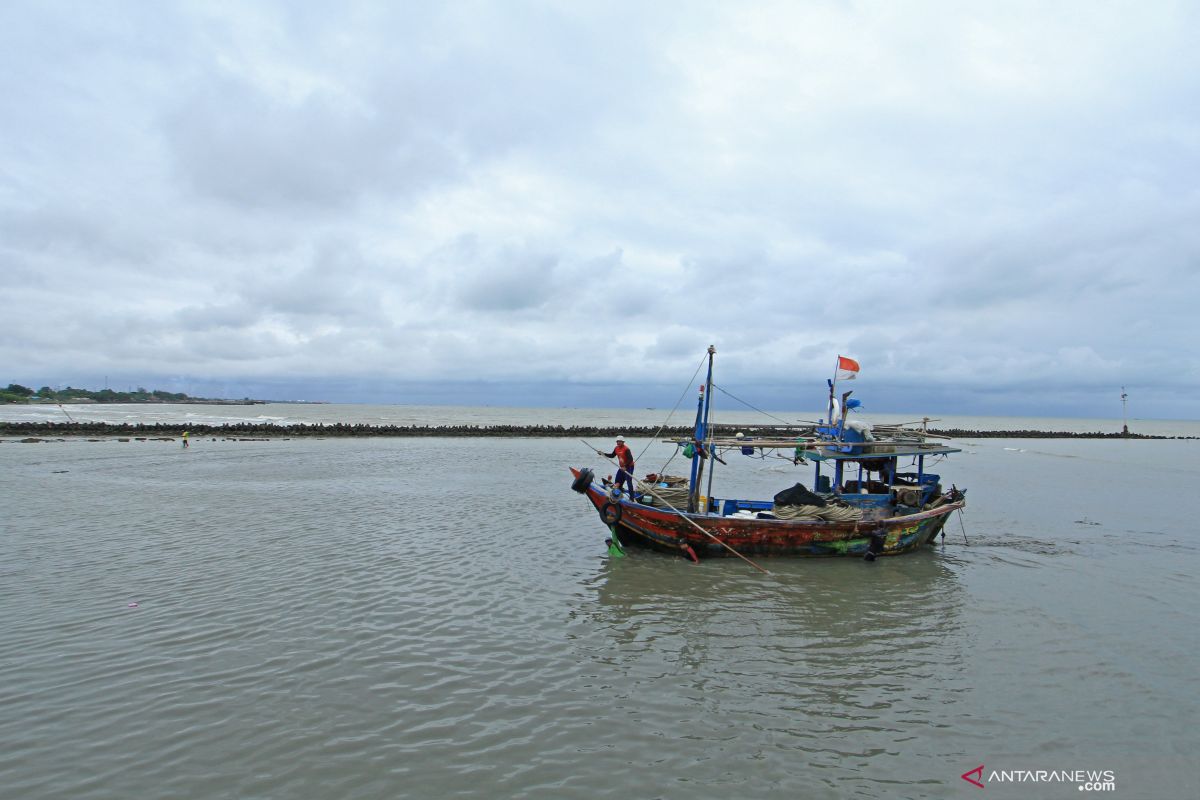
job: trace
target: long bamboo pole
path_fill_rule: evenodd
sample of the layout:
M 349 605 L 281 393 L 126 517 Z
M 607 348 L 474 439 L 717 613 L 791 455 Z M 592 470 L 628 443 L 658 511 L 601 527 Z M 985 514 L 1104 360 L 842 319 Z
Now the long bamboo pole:
M 731 546 L 700 526 L 683 512 L 673 506 L 662 496 L 650 489 L 649 493 L 671 510 L 703 534 L 726 549 L 734 555 L 746 562 L 759 571 L 765 574 L 771 574 L 770 572 L 739 552 Z M 601 452 L 583 439 L 579 440 L 595 452 Z M 602 456 L 612 463 L 612 459 Z

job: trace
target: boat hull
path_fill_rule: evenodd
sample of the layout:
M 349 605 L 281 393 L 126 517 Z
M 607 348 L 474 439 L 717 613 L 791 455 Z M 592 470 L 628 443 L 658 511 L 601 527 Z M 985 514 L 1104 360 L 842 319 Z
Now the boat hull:
M 601 486 L 591 482 L 583 491 L 604 522 L 612 528 L 623 545 L 647 547 L 664 552 L 689 555 L 689 549 L 698 557 L 754 556 L 817 557 L 895 555 L 914 551 L 931 542 L 942 530 L 951 513 L 966 506 L 961 499 L 913 514 L 880 519 L 848 522 L 745 518 L 679 512 L 645 505 L 623 498 L 614 501 Z M 572 468 L 572 473 L 579 479 L 580 470 Z

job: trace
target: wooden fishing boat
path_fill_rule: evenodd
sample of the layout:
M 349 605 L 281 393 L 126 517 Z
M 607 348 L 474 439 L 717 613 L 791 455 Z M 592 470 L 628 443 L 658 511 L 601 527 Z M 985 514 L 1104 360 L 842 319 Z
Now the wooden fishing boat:
M 700 390 L 693 436 L 666 440 L 681 448 L 692 464 L 686 494 L 668 492 L 668 481 L 640 481 L 632 497 L 605 479 L 597 481 L 591 468 L 571 468 L 573 490 L 585 495 L 621 545 L 643 546 L 692 558 L 730 556 L 861 556 L 867 559 L 910 552 L 934 541 L 953 512 L 965 507 L 964 489 L 942 487 L 942 477 L 926 468 L 959 449 L 947 446 L 921 428 L 871 426 L 846 419 L 856 403 L 846 391 L 839 400 L 835 394 L 839 370 L 829 384 L 829 416 L 808 427 L 767 429 L 752 436 L 717 434 L 710 423 L 714 348 L 709 347 L 707 380 Z M 755 454 L 786 452 L 795 465 L 812 465 L 812 491 L 799 483 L 764 501 L 713 496 L 712 473 L 717 463 L 726 464 L 723 455 L 736 453 Z M 857 372 L 857 363 L 839 356 L 839 365 L 850 364 Z

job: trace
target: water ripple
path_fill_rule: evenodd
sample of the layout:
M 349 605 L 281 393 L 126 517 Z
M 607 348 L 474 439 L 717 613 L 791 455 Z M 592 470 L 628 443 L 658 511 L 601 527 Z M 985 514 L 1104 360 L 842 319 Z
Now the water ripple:
M 1004 743 L 1066 757 L 1085 734 L 1101 753 L 1137 752 L 1138 741 L 1177 742 L 1163 751 L 1187 759 L 1189 736 L 1174 705 L 1181 696 L 1195 631 L 1193 568 L 1195 545 L 1167 525 L 1118 523 L 1109 511 L 1095 531 L 1010 508 L 972 507 L 970 544 L 950 540 L 933 551 L 882 560 L 772 561 L 766 577 L 733 560 L 698 564 L 638 551 L 616 561 L 604 556 L 603 528 L 572 492 L 562 466 L 579 456 L 567 442 L 334 440 L 281 442 L 196 442 L 187 452 L 165 443 L 63 443 L 57 450 L 1 449 L 0 489 L 8 511 L 0 569 L 5 621 L 0 642 L 0 787 L 21 798 L 150 796 L 309 797 L 944 797 L 973 759 Z M 1106 687 L 1105 702 L 1084 706 L 1072 701 L 1082 687 Z M 480 464 L 505 466 L 503 481 L 481 473 Z M 1137 719 L 1136 734 L 1119 732 L 1116 717 Z

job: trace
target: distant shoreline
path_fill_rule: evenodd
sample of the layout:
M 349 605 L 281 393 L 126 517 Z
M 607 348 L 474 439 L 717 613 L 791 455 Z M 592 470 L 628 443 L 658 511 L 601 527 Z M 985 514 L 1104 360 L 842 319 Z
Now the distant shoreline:
M 679 438 L 690 436 L 692 427 L 655 428 L 631 426 L 493 425 L 375 425 L 342 423 L 281 425 L 257 423 L 238 423 L 217 425 L 165 423 L 49 422 L 0 422 L 0 437 L 80 437 L 179 436 L 186 431 L 193 436 L 247 436 L 281 438 L 340 437 L 491 438 L 612 438 L 620 434 L 636 439 L 647 439 L 655 436 Z M 1001 438 L 1016 439 L 1199 439 L 1195 436 L 1174 436 L 1113 432 L 1076 432 L 1025 430 L 996 430 L 930 429 L 929 434 L 957 439 Z M 777 436 L 790 436 L 794 433 L 785 427 L 758 428 Z M 714 425 L 714 432 L 729 434 L 746 427 Z
M 29 405 L 33 406 L 58 405 L 68 406 L 79 405 L 204 405 L 239 406 L 258 405 L 282 401 L 209 399 L 161 400 L 156 399 L 146 400 L 119 399 L 115 400 L 98 400 L 90 398 L 70 398 L 61 400 L 47 399 L 36 399 L 18 402 L 8 402 L 3 405 Z

